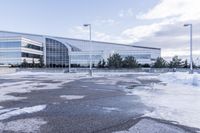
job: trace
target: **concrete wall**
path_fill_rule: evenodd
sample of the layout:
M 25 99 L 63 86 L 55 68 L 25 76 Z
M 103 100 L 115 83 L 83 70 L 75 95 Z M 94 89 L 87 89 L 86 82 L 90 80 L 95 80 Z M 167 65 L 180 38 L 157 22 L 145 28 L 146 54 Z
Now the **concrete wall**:
M 142 72 L 157 73 L 174 72 L 174 71 L 179 72 L 189 72 L 189 69 L 176 69 L 164 68 L 158 69 L 160 68 L 144 68 L 128 69 L 98 69 L 94 68 L 93 71 L 94 72 Z M 64 73 L 68 72 L 68 68 L 19 68 L 21 69 L 17 69 L 17 71 L 21 71 L 36 72 L 42 72 L 59 73 Z M 76 73 L 83 72 L 87 72 L 90 70 L 87 68 L 71 68 L 71 70 L 69 71 Z M 196 72 L 200 73 L 200 69 L 194 69 L 194 72 Z
M 145 72 L 154 73 L 158 73 L 173 72 L 189 72 L 189 69 L 180 68 L 180 69 L 163 68 L 162 68 L 137 68 L 133 69 L 93 69 L 93 72 Z M 86 72 L 89 70 L 87 69 L 79 69 L 81 68 L 75 69 L 75 68 L 70 71 L 75 72 Z M 200 73 L 200 69 L 194 69 L 194 72 Z
M 19 68 L 21 69 L 17 69 L 17 72 L 23 71 L 24 72 L 40 72 L 55 73 L 61 73 L 68 72 L 68 68 Z

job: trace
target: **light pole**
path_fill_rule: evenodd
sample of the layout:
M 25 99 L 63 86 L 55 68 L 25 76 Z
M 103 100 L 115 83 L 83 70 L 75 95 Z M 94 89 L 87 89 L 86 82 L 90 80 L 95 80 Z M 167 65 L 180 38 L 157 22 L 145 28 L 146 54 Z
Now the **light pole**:
M 192 30 L 193 32 L 192 28 L 193 28 L 192 24 L 184 24 L 185 27 L 188 27 L 189 25 L 190 29 L 190 72 L 188 73 L 192 74 L 193 72 L 193 61 L 192 48 L 193 39 L 192 38 Z
M 92 76 L 92 45 L 91 47 L 92 43 L 92 37 L 91 28 L 91 24 L 86 24 L 82 25 L 85 27 L 89 27 L 89 34 L 90 46 L 90 50 L 89 54 L 90 52 L 90 58 L 89 56 L 90 60 L 89 73 L 90 76 Z

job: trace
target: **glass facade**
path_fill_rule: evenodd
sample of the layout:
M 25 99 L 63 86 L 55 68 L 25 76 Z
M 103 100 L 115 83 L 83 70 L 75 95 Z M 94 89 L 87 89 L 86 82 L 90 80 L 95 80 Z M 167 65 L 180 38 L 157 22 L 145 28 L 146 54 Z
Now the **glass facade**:
M 21 57 L 31 58 L 34 59 L 32 58 L 37 59 L 38 58 L 39 59 L 43 56 L 40 55 L 29 53 L 22 52 L 21 55 Z
M 28 44 L 24 44 L 26 45 L 22 47 L 29 48 L 35 50 L 43 51 L 43 48 L 39 46 L 34 45 L 29 43 L 26 43 Z
M 124 58 L 128 56 L 132 56 L 136 59 L 151 59 L 151 55 L 149 54 L 136 54 L 138 55 L 134 54 L 127 54 L 125 55 L 121 55 L 122 58 Z
M 1 51 L 0 54 L 1 59 L 5 59 L 14 58 L 20 58 L 21 57 L 20 52 L 21 51 L 9 52 L 11 51 L 4 52 L 6 51 Z
M 87 62 L 90 58 L 90 55 L 71 55 L 71 60 L 87 60 Z M 102 55 L 92 55 L 92 60 L 98 60 L 98 61 L 102 59 Z
M 69 65 L 69 59 L 68 48 L 62 43 L 56 40 L 48 38 L 46 38 L 46 63 L 47 67 L 65 67 Z
M 160 57 L 161 50 L 157 48 L 152 48 L 136 46 L 127 46 L 120 44 L 92 41 L 92 42 L 84 40 L 74 39 L 59 37 L 53 37 L 42 35 L 25 34 L 8 32 L 0 32 L 0 64 L 9 65 L 9 64 L 13 65 L 20 65 L 25 59 L 28 64 L 34 63 L 37 64 L 41 62 L 48 67 L 68 67 L 70 63 L 79 65 L 84 67 L 90 65 L 90 51 L 92 55 L 92 64 L 98 64 L 99 60 L 106 59 L 114 53 L 118 53 L 124 58 L 128 56 L 134 56 L 139 63 L 143 64 L 147 63 L 148 64 L 153 63 L 157 57 Z
M 0 65 L 6 65 L 19 66 L 21 65 L 23 61 L 25 61 L 30 64 L 34 61 L 36 64 L 41 62 L 38 61 L 43 57 L 43 52 L 42 43 L 39 43 L 29 40 L 30 39 L 20 38 L 15 37 L 17 38 L 0 38 Z
M 152 62 L 152 51 L 147 49 L 146 51 L 146 49 L 142 50 L 136 49 L 138 50 L 120 50 L 112 52 L 115 53 L 121 54 L 119 55 L 123 58 L 130 56 L 133 56 L 138 62 L 140 64 L 151 64 Z
M 3 41 L 5 42 L 0 42 L 0 48 L 20 48 L 21 46 L 21 42 L 19 41 L 11 42 L 7 42 Z
M 10 42 L 8 41 L 1 41 L 0 44 L 0 65 L 16 65 L 21 63 L 21 42 L 19 41 Z
M 90 55 L 91 53 L 91 58 L 92 64 L 96 66 L 99 62 L 99 61 L 103 59 L 103 51 L 92 51 L 90 54 L 90 51 L 75 51 L 77 52 L 72 52 L 70 58 L 71 56 L 71 64 L 74 65 L 76 65 L 74 64 L 82 66 L 86 67 L 84 66 L 88 67 L 90 63 Z

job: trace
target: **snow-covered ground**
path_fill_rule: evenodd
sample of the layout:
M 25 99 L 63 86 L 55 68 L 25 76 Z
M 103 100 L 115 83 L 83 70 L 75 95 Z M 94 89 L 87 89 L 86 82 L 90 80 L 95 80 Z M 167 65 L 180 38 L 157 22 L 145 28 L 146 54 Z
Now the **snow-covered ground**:
M 148 106 L 155 108 L 152 112 L 148 112 L 144 115 L 150 117 L 163 119 L 172 121 L 175 123 L 193 127 L 200 128 L 200 74 L 196 73 L 192 75 L 187 73 L 175 72 L 177 73 L 167 73 L 161 74 L 157 76 L 142 76 L 137 78 L 140 80 L 148 80 L 152 79 L 155 80 L 157 79 L 162 81 L 164 83 L 157 83 L 153 84 L 150 86 L 143 87 L 143 86 L 136 87 L 135 89 L 131 90 L 132 94 L 140 96 L 143 103 Z
M 112 85 L 116 85 L 119 81 L 124 82 L 130 83 L 140 84 L 143 80 L 148 81 L 155 81 L 155 83 L 150 85 L 144 86 L 139 86 L 131 90 L 131 94 L 140 96 L 143 103 L 148 106 L 155 108 L 150 112 L 146 112 L 145 116 L 173 121 L 173 122 L 188 126 L 200 128 L 200 74 L 194 73 L 196 74 L 191 75 L 187 73 L 176 72 L 176 73 L 153 74 L 145 73 L 118 73 L 112 72 L 114 73 L 94 73 L 94 77 L 105 77 L 108 79 L 100 79 L 95 83 L 105 85 L 107 84 Z M 30 92 L 34 90 L 53 89 L 59 89 L 62 84 L 71 82 L 72 81 L 83 78 L 89 78 L 87 73 L 49 73 L 17 72 L 19 73 L 8 74 L 0 76 L 0 79 L 6 80 L 10 80 L 10 82 L 0 83 L 0 102 L 10 100 L 14 101 L 19 100 L 26 99 L 26 97 L 19 97 L 8 94 L 11 93 L 25 93 Z M 35 126 L 36 130 L 42 125 L 46 123 L 42 118 L 24 119 L 10 122 L 6 123 L 2 123 L 1 121 L 16 116 L 23 114 L 29 113 L 33 113 L 44 110 L 47 105 L 36 105 L 31 107 L 15 108 L 5 108 L 0 106 L 0 128 L 8 129 L 13 131 L 17 131 L 26 130 L 19 126 L 20 127 L 14 126 L 19 122 L 35 123 L 36 127 Z M 82 95 L 66 95 L 64 94 L 59 97 L 68 100 L 73 100 L 82 99 L 86 97 Z M 102 109 L 108 112 L 116 111 L 120 110 L 116 108 L 106 107 Z M 122 75 L 134 74 L 134 78 L 128 77 Z M 48 82 L 40 82 L 40 79 L 45 80 Z M 32 129 L 27 128 L 27 132 Z M 157 81 L 161 80 L 161 83 L 157 82 Z M 126 94 L 130 96 L 130 93 Z M 137 81 L 134 79 L 133 78 L 137 79 Z M 23 126 L 27 126 L 26 124 Z

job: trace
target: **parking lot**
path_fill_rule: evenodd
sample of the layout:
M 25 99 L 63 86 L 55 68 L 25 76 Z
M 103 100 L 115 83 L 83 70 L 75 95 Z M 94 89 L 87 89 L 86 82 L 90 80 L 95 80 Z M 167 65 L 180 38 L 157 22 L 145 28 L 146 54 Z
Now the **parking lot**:
M 105 74 L 97 74 L 90 78 L 86 73 L 77 74 L 51 73 L 42 73 L 20 72 L 18 73 L 3 75 L 0 78 L 0 107 L 1 105 L 0 114 L 0 128 L 1 132 L 32 132 L 53 133 L 58 132 L 62 133 L 83 132 L 87 133 L 94 132 L 135 132 L 139 131 L 144 133 L 150 130 L 153 132 L 164 132 L 168 133 L 177 132 L 196 132 L 197 128 L 191 128 L 174 123 L 166 120 L 151 118 L 145 115 L 146 113 L 154 110 L 154 108 L 146 105 L 141 102 L 141 98 L 136 95 L 129 95 L 127 87 L 138 85 L 137 77 L 144 75 L 140 73 Z M 148 80 L 144 85 L 160 82 L 156 80 Z M 155 75 L 155 74 L 144 74 L 150 76 Z

